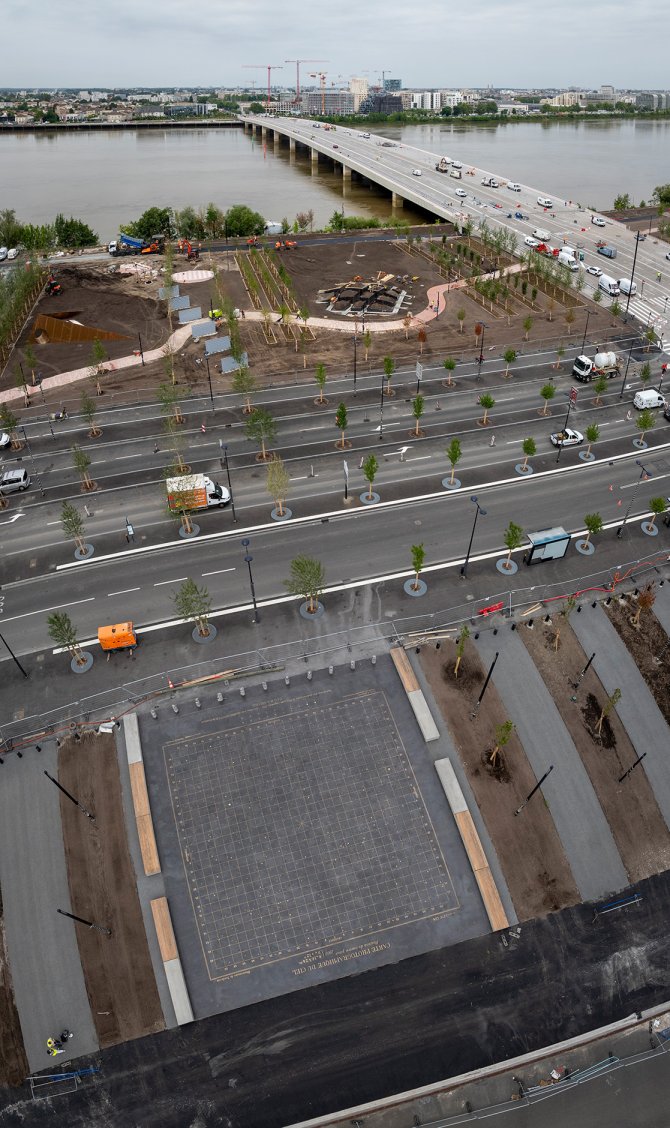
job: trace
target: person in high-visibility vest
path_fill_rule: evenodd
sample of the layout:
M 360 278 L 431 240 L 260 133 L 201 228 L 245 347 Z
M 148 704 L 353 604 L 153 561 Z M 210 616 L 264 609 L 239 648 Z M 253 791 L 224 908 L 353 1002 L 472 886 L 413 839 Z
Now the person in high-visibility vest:
M 50 1036 L 47 1040 L 47 1048 L 49 1056 L 56 1056 L 59 1054 L 64 1052 L 60 1043 L 52 1038 Z

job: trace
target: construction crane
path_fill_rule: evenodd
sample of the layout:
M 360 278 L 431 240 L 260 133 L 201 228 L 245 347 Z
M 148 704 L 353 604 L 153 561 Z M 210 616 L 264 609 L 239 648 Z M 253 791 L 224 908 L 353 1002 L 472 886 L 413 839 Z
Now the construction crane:
M 309 77 L 317 78 L 320 80 L 321 100 L 321 110 L 322 116 L 325 116 L 325 104 L 326 82 L 327 75 L 326 72 L 310 72 Z
M 253 65 L 243 65 L 243 69 L 267 69 L 267 101 L 266 108 L 268 113 L 270 112 L 271 90 L 271 71 L 284 68 L 281 66 L 255 64 Z
M 293 105 L 299 104 L 300 99 L 300 64 L 303 63 L 328 62 L 328 60 L 318 59 L 319 60 L 311 59 L 293 59 L 289 60 L 285 60 L 285 63 L 296 63 L 296 94 Z

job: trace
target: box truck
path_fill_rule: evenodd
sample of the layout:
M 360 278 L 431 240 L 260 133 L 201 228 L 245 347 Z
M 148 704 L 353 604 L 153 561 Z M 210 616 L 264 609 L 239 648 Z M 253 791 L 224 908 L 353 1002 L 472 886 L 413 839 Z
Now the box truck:
M 167 500 L 170 510 L 174 512 L 202 510 L 213 507 L 224 507 L 230 501 L 230 494 L 227 488 L 216 483 L 203 474 L 189 474 L 166 479 Z

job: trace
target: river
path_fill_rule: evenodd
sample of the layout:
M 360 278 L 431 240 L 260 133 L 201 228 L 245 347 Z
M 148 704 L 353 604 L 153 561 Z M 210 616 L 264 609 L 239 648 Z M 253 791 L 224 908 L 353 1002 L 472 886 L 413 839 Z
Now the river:
M 204 129 L 128 130 L 117 132 L 0 133 L 0 208 L 13 208 L 21 220 L 39 223 L 50 221 L 60 212 L 86 220 L 105 241 L 114 236 L 123 222 L 134 219 L 149 206 L 200 207 L 212 201 L 224 209 L 236 203 L 246 203 L 273 221 L 312 209 L 319 227 L 344 203 L 346 214 L 389 215 L 391 207 L 388 195 L 354 181 L 343 196 L 341 176 L 322 163 L 314 174 L 308 156 L 289 157 L 287 147 L 277 152 L 240 130 Z M 628 191 L 633 202 L 649 201 L 654 187 L 667 181 L 670 121 L 604 121 L 539 123 L 525 122 L 479 126 L 453 121 L 443 125 L 373 126 L 376 132 L 435 153 L 444 153 L 550 194 L 602 209 L 611 207 L 615 194 Z M 415 219 L 412 209 L 404 208 L 405 218 Z

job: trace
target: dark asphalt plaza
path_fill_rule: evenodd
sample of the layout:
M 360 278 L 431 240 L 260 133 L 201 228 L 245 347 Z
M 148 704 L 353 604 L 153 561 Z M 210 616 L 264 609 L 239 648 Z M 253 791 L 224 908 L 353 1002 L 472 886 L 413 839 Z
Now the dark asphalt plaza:
M 142 746 L 166 890 L 195 1015 L 203 1017 L 453 944 L 488 931 L 489 925 L 457 830 L 433 766 L 439 745 L 425 744 L 390 659 L 315 673 L 312 682 L 294 677 L 288 687 L 281 676 L 263 686 L 228 687 L 220 704 L 209 690 L 198 709 L 193 698 L 180 698 L 179 714 L 160 706 L 157 719 L 140 713 Z

